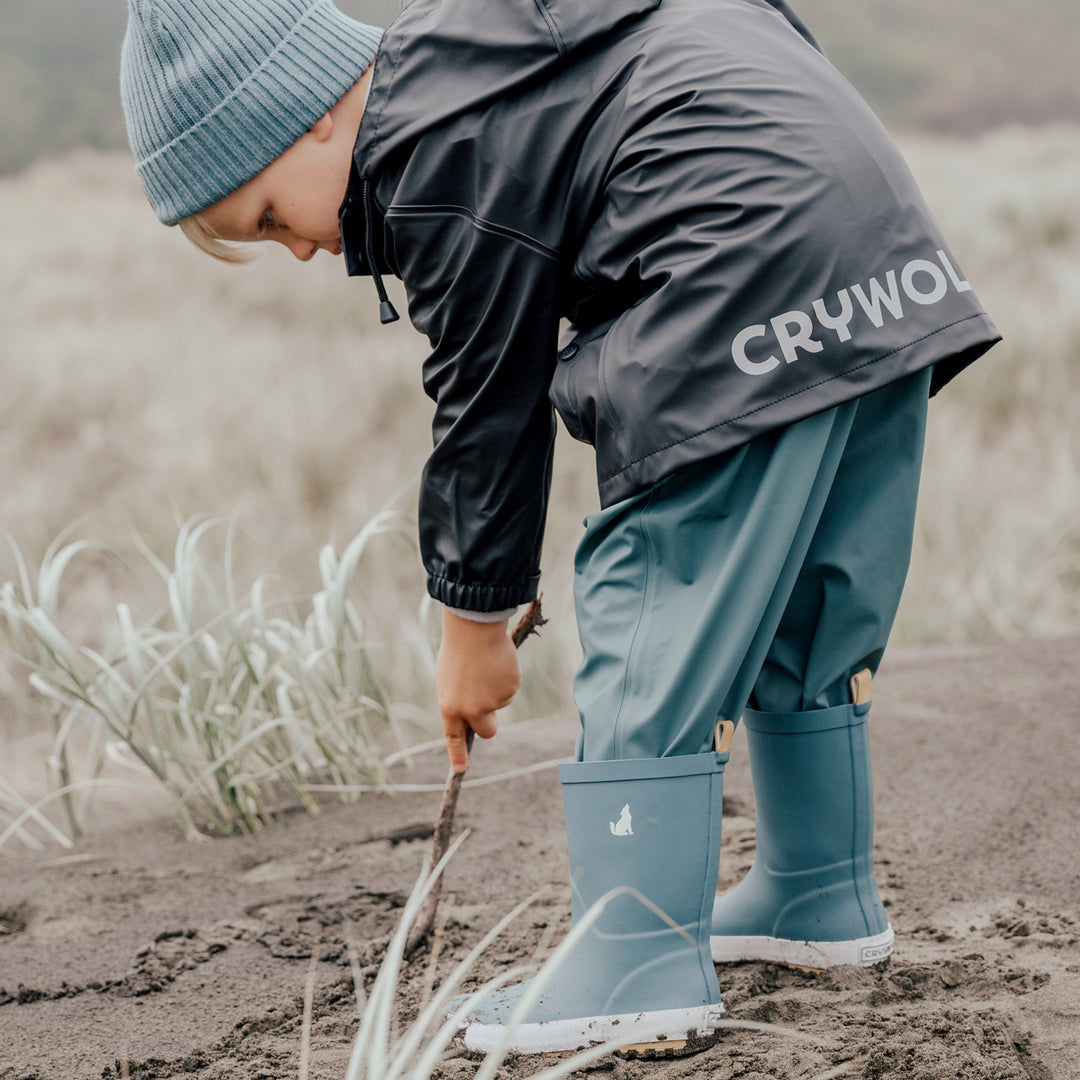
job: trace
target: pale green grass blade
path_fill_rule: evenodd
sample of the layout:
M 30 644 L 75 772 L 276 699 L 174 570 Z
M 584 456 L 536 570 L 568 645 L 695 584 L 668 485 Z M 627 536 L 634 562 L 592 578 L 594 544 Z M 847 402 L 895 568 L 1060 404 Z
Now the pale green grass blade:
M 408 930 L 417 916 L 423 901 L 434 886 L 444 868 L 469 835 L 467 829 L 451 844 L 443 858 L 431 872 L 422 872 L 407 901 L 398 925 L 394 933 L 366 1004 L 347 1070 L 347 1080 L 358 1080 L 362 1077 L 380 1077 L 384 1075 L 388 1057 L 393 999 L 404 951 Z
M 71 561 L 81 552 L 93 549 L 102 550 L 86 541 L 76 541 L 60 549 L 55 540 L 43 558 L 38 577 L 37 596 L 37 603 L 51 618 L 55 618 L 59 607 L 59 595 L 61 580 Z
M 84 780 L 50 792 L 25 809 L 19 816 L 14 819 L 0 835 L 0 850 L 10 837 L 19 831 L 24 822 L 32 819 L 40 823 L 44 820 L 40 814 L 42 807 L 70 793 L 89 786 L 103 786 L 120 787 L 133 790 L 135 786 L 124 781 L 99 779 L 95 780 Z M 65 847 L 72 846 L 71 841 L 65 837 L 61 840 L 54 833 L 54 838 Z
M 5 533 L 5 537 L 13 554 L 22 595 L 21 602 L 24 607 L 32 606 L 34 594 L 30 576 L 26 562 L 18 545 L 10 534 Z
M 0 777 L 0 814 L 16 824 L 27 812 L 31 821 L 37 825 L 55 842 L 65 847 L 72 847 L 72 841 L 58 828 L 25 799 L 10 783 Z M 35 850 L 40 850 L 45 846 L 18 823 L 12 833 L 25 846 Z
M 445 1017 L 430 1040 L 431 1044 L 419 1060 L 417 1074 L 426 1076 L 444 1049 L 460 1029 L 461 1022 L 491 991 L 521 977 L 533 974 L 532 966 L 520 965 L 501 973 L 468 996 L 450 1015 L 445 1014 L 449 1003 L 469 976 L 472 968 L 480 957 L 517 917 L 534 904 L 543 889 L 522 901 L 498 921 L 495 925 L 453 970 L 414 1021 L 407 1036 L 402 1040 L 396 1057 L 398 1074 L 402 1071 L 427 1037 L 428 1032 L 440 1017 Z

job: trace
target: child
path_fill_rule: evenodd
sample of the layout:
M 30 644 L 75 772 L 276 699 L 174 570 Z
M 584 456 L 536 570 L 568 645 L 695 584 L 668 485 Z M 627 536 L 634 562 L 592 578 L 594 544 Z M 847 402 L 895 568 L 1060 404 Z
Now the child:
M 422 379 L 436 405 L 433 452 L 422 476 L 420 535 L 430 592 L 446 606 L 436 683 L 452 767 L 466 768 L 465 732 L 490 737 L 520 678 L 506 624 L 515 607 L 535 597 L 554 436 L 553 405 L 572 435 L 595 446 L 602 509 L 587 519 L 576 563 L 576 607 L 584 658 L 574 689 L 583 727 L 576 762 L 562 768 L 575 920 L 600 896 L 623 885 L 574 957 L 539 995 L 529 983 L 499 993 L 467 1018 L 466 1044 L 490 1047 L 521 1000 L 513 1049 L 558 1051 L 618 1034 L 676 1053 L 708 1044 L 721 1004 L 712 960 L 762 958 L 817 967 L 883 960 L 893 944 L 872 871 L 872 804 L 866 724 L 871 674 L 880 662 L 907 570 L 928 397 L 999 339 L 885 132 L 782 0 L 413 0 L 384 34 L 343 17 L 326 0 L 132 0 L 121 82 L 137 169 L 157 214 L 219 257 L 236 258 L 227 241 L 279 240 L 304 260 L 320 249 L 343 255 L 350 275 L 373 275 L 385 322 L 396 318 L 379 276 L 392 271 L 406 284 L 411 321 L 432 343 Z M 744 716 L 757 798 L 758 855 L 748 878 L 714 905 L 726 736 Z M 560 350 L 557 323 L 572 321 Z

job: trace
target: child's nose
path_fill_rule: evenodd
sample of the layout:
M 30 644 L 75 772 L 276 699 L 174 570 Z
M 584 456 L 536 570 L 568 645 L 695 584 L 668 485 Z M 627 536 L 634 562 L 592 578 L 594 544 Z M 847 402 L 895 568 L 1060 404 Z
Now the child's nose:
M 318 243 L 298 237 L 292 234 L 279 237 L 280 241 L 287 247 L 297 259 L 303 262 L 310 261 L 318 249 Z

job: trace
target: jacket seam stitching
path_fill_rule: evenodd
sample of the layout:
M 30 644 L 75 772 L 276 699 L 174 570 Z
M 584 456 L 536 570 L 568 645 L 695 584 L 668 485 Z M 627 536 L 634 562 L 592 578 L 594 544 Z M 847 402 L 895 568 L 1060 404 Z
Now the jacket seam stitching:
M 655 562 L 655 554 L 648 523 L 647 515 L 652 508 L 656 493 L 653 489 L 638 509 L 637 518 L 643 551 L 643 570 L 640 591 L 640 606 L 637 612 L 626 659 L 619 701 L 612 724 L 612 746 L 618 758 L 625 756 L 620 727 L 624 707 L 628 696 L 633 696 L 633 687 L 640 665 L 640 650 L 634 651 L 648 615 L 651 598 L 650 590 L 654 582 L 655 574 L 650 574 L 650 557 Z
M 384 215 L 387 219 L 397 217 L 446 216 L 450 215 L 459 216 L 469 221 L 477 228 L 515 241 L 554 261 L 562 263 L 563 259 L 562 253 L 538 240 L 509 227 L 500 225 L 478 216 L 466 207 L 453 204 L 432 204 L 428 205 L 394 204 L 387 209 Z
M 396 76 L 405 43 L 406 34 L 402 33 L 399 38 L 398 48 L 395 54 L 392 70 L 380 102 L 371 138 L 366 149 L 364 177 L 369 174 L 371 160 L 379 140 L 379 133 L 392 86 Z
M 558 52 L 560 57 L 565 56 L 566 50 L 565 43 L 562 38 L 553 15 L 548 11 L 544 0 L 534 0 L 534 4 L 537 9 L 548 26 L 549 33 Z
M 600 479 L 598 483 L 603 484 L 609 482 L 647 459 L 690 441 L 706 433 L 740 420 L 837 379 L 845 378 L 852 373 L 888 358 L 936 335 L 952 327 L 973 319 L 987 317 L 985 311 L 981 311 L 954 321 L 881 355 L 805 386 L 781 397 L 775 398 L 755 408 L 700 430 L 691 435 L 660 447 L 630 462 L 618 470 Z

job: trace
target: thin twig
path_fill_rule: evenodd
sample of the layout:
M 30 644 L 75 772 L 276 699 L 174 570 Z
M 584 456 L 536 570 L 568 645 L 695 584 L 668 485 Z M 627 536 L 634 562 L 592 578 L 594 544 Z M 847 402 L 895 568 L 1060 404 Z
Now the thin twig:
M 722 1018 L 713 1022 L 712 1026 L 716 1028 L 757 1031 L 762 1033 L 778 1035 L 809 1043 L 828 1049 L 837 1045 L 835 1040 L 816 1036 L 791 1028 L 765 1022 Z
M 384 784 L 317 784 L 303 785 L 302 790 L 315 792 L 348 793 L 362 794 L 369 793 L 433 793 L 445 790 L 445 785 L 433 784 L 388 783 Z M 462 790 L 497 784 L 556 767 L 572 759 L 564 755 L 563 757 L 552 759 L 490 775 L 463 781 L 461 785 Z
M 548 920 L 532 958 L 532 963 L 538 967 L 542 964 L 546 957 L 552 941 L 564 914 L 568 912 L 571 902 L 568 894 L 553 910 Z
M 355 926 L 350 922 L 345 922 L 344 933 L 349 963 L 354 984 L 354 989 L 357 1003 L 358 1015 L 362 1021 L 366 1010 L 367 998 L 365 993 L 357 943 Z
M 300 1080 L 307 1080 L 310 1052 L 314 992 L 318 959 L 318 945 L 312 949 L 305 985 L 303 1005 L 300 1054 L 298 1074 Z
M 833 1080 L 848 1073 L 856 1067 L 865 1063 L 865 1059 L 852 1059 L 814 1078 L 814 1080 Z
M 438 962 L 445 940 L 445 933 L 453 903 L 452 893 L 447 899 L 432 938 L 432 944 L 420 1006 L 421 1012 L 429 1001 L 434 988 Z
M 516 649 L 520 648 L 522 643 L 530 636 L 534 634 L 539 634 L 539 628 L 547 624 L 548 620 L 543 616 L 541 608 L 541 599 L 537 598 L 530 605 L 511 633 L 511 639 Z
M 448 776 L 438 817 L 436 821 L 430 865 L 433 869 L 442 858 L 448 848 L 464 773 L 458 773 L 451 771 Z M 440 879 L 435 884 L 424 901 L 406 941 L 405 956 L 410 955 L 429 935 L 435 922 L 441 883 Z M 511 639 L 516 649 L 520 648 L 521 644 L 547 622 L 542 613 L 540 598 L 532 602 L 511 633 Z M 471 729 L 466 732 L 466 752 L 471 751 L 474 735 Z

